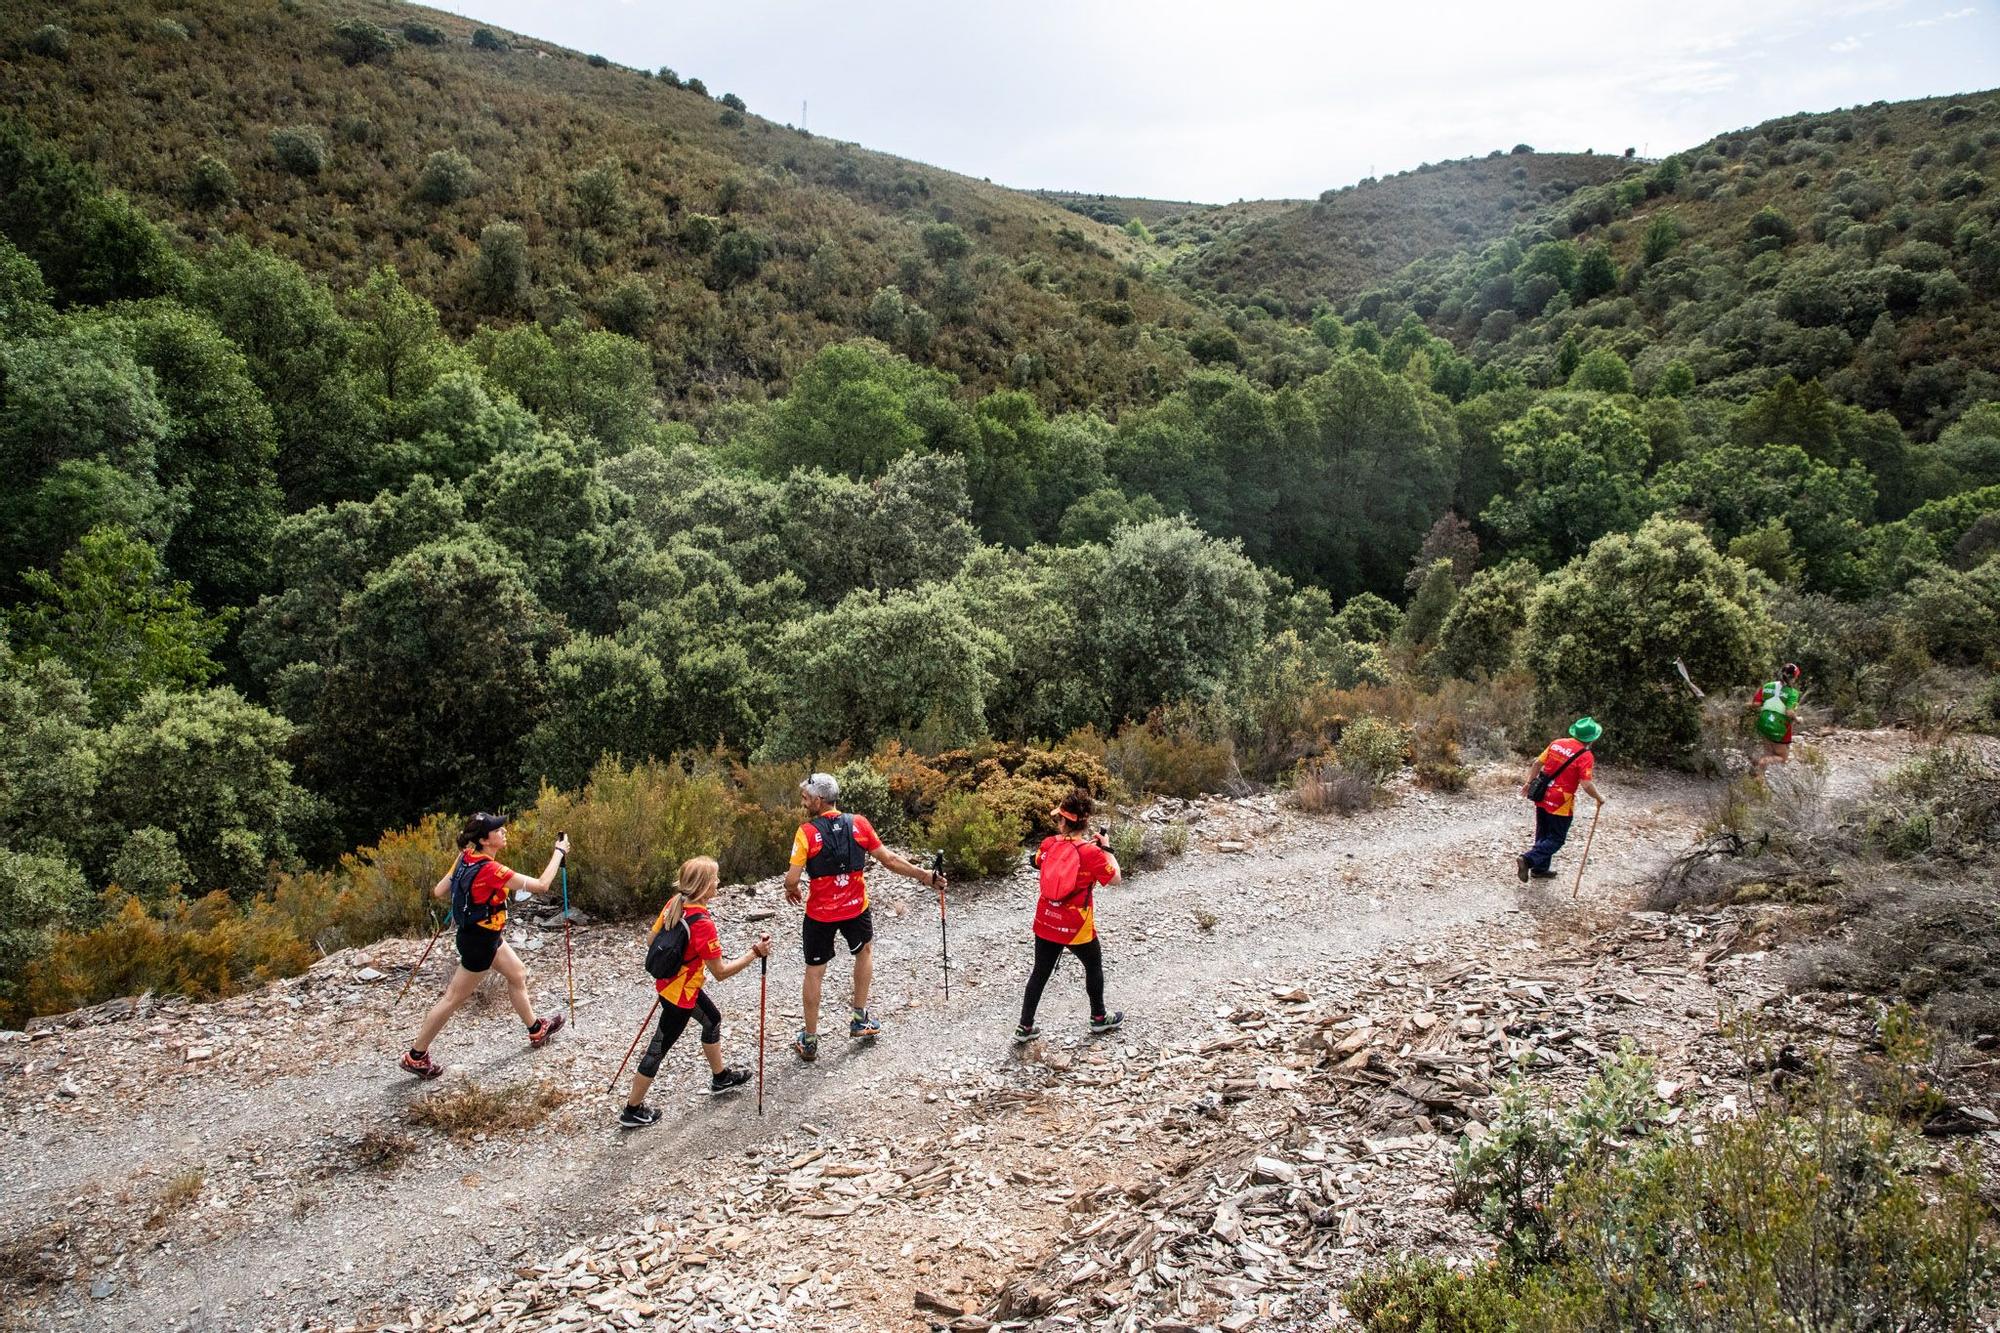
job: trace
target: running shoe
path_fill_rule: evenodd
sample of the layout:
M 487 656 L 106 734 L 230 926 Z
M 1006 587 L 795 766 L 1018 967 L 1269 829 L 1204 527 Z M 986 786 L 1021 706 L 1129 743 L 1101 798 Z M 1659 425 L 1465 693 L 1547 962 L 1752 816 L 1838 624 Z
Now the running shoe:
M 405 1053 L 400 1060 L 401 1068 L 416 1075 L 421 1079 L 426 1080 L 438 1078 L 445 1070 L 433 1061 L 427 1052 L 418 1052 L 413 1049 Z
M 736 1068 L 726 1068 L 721 1072 L 712 1074 L 710 1088 L 711 1094 L 718 1094 L 736 1089 L 750 1082 L 752 1076 L 748 1071 Z
M 1559 873 L 1551 869 L 1545 870 L 1534 870 L 1530 872 L 1533 879 L 1554 879 L 1559 877 Z
M 854 1010 L 851 1014 L 849 1032 L 850 1038 L 872 1038 L 878 1036 L 881 1030 L 879 1024 L 869 1016 L 865 1010 Z
M 1090 1030 L 1093 1035 L 1102 1035 L 1117 1031 L 1122 1025 L 1125 1016 L 1122 1011 L 1117 1011 L 1107 1015 L 1094 1016 L 1090 1022 Z
M 1040 1034 L 1039 1025 L 1017 1025 L 1013 1035 L 1013 1042 L 1018 1045 L 1024 1044 L 1037 1038 Z
M 559 1013 L 536 1020 L 528 1029 L 528 1037 L 531 1047 L 538 1048 L 542 1046 L 565 1025 L 565 1017 Z
M 803 1060 L 810 1062 L 817 1060 L 819 1050 L 819 1039 L 817 1034 L 810 1034 L 801 1030 L 795 1038 L 792 1047 L 797 1055 Z
M 619 1119 L 620 1128 L 647 1127 L 657 1123 L 661 1118 L 661 1112 L 643 1104 L 635 1106 L 629 1104 L 623 1107 Z

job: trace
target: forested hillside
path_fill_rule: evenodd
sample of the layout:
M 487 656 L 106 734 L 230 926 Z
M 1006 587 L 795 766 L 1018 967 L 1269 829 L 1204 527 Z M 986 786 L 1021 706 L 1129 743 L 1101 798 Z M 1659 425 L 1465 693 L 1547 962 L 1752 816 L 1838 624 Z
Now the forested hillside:
M 1321 304 L 1342 305 L 1421 258 L 1498 236 L 1558 205 L 1579 188 L 1608 180 L 1634 168 L 1630 160 L 1596 154 L 1538 153 L 1521 144 L 1509 154 L 1433 164 L 1324 192 L 1316 202 L 1299 204 L 1238 227 L 1218 229 L 1211 240 L 1179 263 L 1180 270 L 1192 286 L 1257 304 L 1275 314 L 1306 315 Z
M 391 0 L 185 0 L 164 8 L 116 0 L 48 5 L 10 6 L 0 23 L 7 70 L 0 105 L 89 163 L 151 213 L 201 244 L 241 238 L 346 287 L 386 262 L 461 335 L 477 324 L 573 318 L 637 338 L 646 348 L 669 410 L 692 416 L 713 401 L 785 380 L 820 345 L 865 333 L 979 387 L 1024 386 L 1048 406 L 1111 405 L 1141 397 L 1189 363 L 1181 342 L 1199 312 L 1144 275 L 1141 244 L 1049 203 L 942 170 L 822 139 L 764 118 L 694 70 L 639 71 Z M 37 54 L 34 33 L 51 22 L 64 33 L 60 54 Z
M 1242 293 L 1177 295 L 1144 259 L 1165 249 L 1028 198 L 771 127 L 689 89 L 409 8 L 350 11 L 291 1 L 273 7 L 77 5 L 6 18 L 8 118 L 0 122 L 0 738 L 0 1005 L 17 1014 L 150 989 L 220 992 L 422 921 L 416 881 L 434 871 L 449 811 L 519 809 L 524 860 L 560 826 L 605 845 L 592 910 L 638 911 L 696 850 L 749 877 L 781 864 L 801 766 L 834 767 L 887 834 L 942 848 L 961 875 L 1000 869 L 1071 782 L 1111 795 L 1283 782 L 1313 806 L 1358 804 L 1404 763 L 1440 788 L 1466 782 L 1465 750 L 1509 755 L 1576 711 L 1603 719 L 1610 760 L 1712 764 L 1725 740 L 1673 667 L 1725 696 L 1788 658 L 1804 664 L 1824 716 L 1992 723 L 2000 624 L 2000 397 L 1993 376 L 1996 196 L 1985 184 L 2000 115 L 1989 97 L 1865 109 L 1737 135 L 1576 193 L 1512 235 L 1426 262 L 1335 310 Z
M 1347 315 L 1396 329 L 1412 313 L 1483 366 L 1539 386 L 1565 382 L 1583 354 L 1601 348 L 1629 362 L 1638 392 L 1657 396 L 1734 399 L 1784 380 L 1819 380 L 1832 398 L 1865 409 L 1890 411 L 1903 427 L 1928 440 L 2000 388 L 2000 236 L 1990 184 L 2000 157 L 2000 101 L 1990 92 L 1789 117 L 1719 136 L 1617 181 L 1577 193 L 1551 226 L 1526 225 L 1501 240 L 1423 259 L 1388 283 L 1339 303 Z M 1807 426 L 1785 439 L 1825 453 L 1824 426 Z

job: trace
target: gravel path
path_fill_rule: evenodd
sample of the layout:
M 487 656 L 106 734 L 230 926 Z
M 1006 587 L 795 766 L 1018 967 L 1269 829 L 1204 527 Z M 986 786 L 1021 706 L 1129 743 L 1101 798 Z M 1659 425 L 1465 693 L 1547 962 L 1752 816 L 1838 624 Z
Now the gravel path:
M 936 904 L 922 889 L 878 872 L 876 1013 L 886 1032 L 868 1045 L 829 1035 L 817 1066 L 800 1066 L 785 1047 L 798 1015 L 797 917 L 770 883 L 725 891 L 715 912 L 732 953 L 761 925 L 780 939 L 770 970 L 767 1117 L 756 1119 L 750 1092 L 712 1100 L 691 1039 L 673 1052 L 652 1097 L 667 1117 L 656 1130 L 621 1134 L 606 1084 L 651 1003 L 634 927 L 596 926 L 577 932 L 574 1025 L 543 1052 L 529 1052 L 496 982 L 467 1007 L 436 1045 L 436 1055 L 486 1086 L 530 1079 L 559 1083 L 570 1099 L 537 1129 L 460 1143 L 403 1123 L 418 1086 L 393 1061 L 446 974 L 435 955 L 399 1013 L 392 999 L 421 942 L 386 941 L 365 952 L 389 979 L 361 983 L 353 954 L 246 996 L 201 1006 L 173 1000 L 142 1014 L 0 1043 L 0 1231 L 14 1237 L 0 1261 L 0 1283 L 13 1283 L 0 1323 L 116 1328 L 316 1327 L 407 1318 L 411 1306 L 435 1307 L 465 1285 L 649 1213 L 671 1214 L 679 1191 L 714 1182 L 730 1158 L 797 1132 L 867 1133 L 886 1143 L 938 1121 L 931 1105 L 1015 1062 L 1009 1038 L 1027 966 L 1032 880 L 989 881 L 955 890 L 951 910 L 952 999 L 940 996 Z M 1353 819 L 1299 817 L 1267 798 L 1204 805 L 1188 856 L 1098 895 L 1111 1003 L 1131 1016 L 1122 1041 L 1149 1053 L 1177 1046 L 1212 1023 L 1222 989 L 1240 978 L 1297 979 L 1359 965 L 1381 948 L 1458 937 L 1485 922 L 1510 932 L 1627 904 L 1701 825 L 1717 784 L 1680 775 L 1602 771 L 1609 799 L 1579 906 L 1568 900 L 1582 824 L 1550 884 L 1517 884 L 1510 858 L 1528 839 L 1513 765 L 1483 769 L 1470 791 L 1450 797 L 1397 787 L 1392 803 Z M 1842 733 L 1823 738 L 1834 791 L 1854 792 L 1912 746 L 1894 733 Z M 757 972 L 715 986 L 731 1062 L 755 1062 Z M 1080 971 L 1066 958 L 1042 1003 L 1042 1028 L 1059 1048 L 1084 1043 Z M 559 1003 L 563 986 L 560 935 L 530 930 L 529 969 L 539 1003 Z M 364 1164 L 369 1135 L 414 1145 L 390 1170 Z M 829 970 L 827 1016 L 841 1017 L 848 976 L 842 959 Z

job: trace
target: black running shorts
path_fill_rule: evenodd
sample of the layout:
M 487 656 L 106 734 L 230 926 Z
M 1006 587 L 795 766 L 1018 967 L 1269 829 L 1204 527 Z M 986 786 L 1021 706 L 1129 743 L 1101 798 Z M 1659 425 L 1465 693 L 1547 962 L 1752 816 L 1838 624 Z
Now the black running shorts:
M 873 940 L 872 909 L 865 909 L 856 916 L 837 922 L 825 922 L 806 917 L 803 924 L 803 942 L 806 967 L 824 966 L 834 957 L 836 933 L 844 939 L 852 955 Z
M 502 931 L 491 929 L 479 924 L 469 923 L 457 929 L 456 942 L 462 966 L 469 972 L 485 972 L 491 968 L 503 939 Z

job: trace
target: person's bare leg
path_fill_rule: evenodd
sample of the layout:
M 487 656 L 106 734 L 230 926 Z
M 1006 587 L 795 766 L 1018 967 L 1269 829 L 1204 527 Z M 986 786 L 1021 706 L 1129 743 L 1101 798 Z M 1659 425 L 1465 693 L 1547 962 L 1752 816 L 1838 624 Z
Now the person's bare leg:
M 444 993 L 428 1012 L 412 1046 L 416 1051 L 426 1051 L 449 1019 L 472 995 L 487 974 L 469 972 L 461 965 L 455 971 Z
M 528 991 L 525 965 L 508 944 L 502 944 L 498 949 L 495 960 L 495 969 L 500 972 L 507 986 L 509 997 L 517 1014 L 525 1024 L 532 1025 L 536 1017 Z
M 646 1094 L 654 1080 L 653 1077 L 640 1073 L 635 1073 L 627 1102 L 627 1106 L 639 1106 L 644 1102 Z
M 802 989 L 803 1013 L 803 1028 L 809 1034 L 817 1034 L 825 964 L 806 967 Z
M 853 1009 L 865 1011 L 868 1003 L 872 980 L 872 941 L 863 945 L 853 958 Z
M 702 1052 L 713 1074 L 720 1074 L 725 1069 L 719 1041 L 715 1043 L 706 1043 L 702 1045 Z

